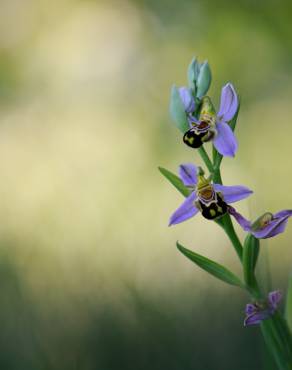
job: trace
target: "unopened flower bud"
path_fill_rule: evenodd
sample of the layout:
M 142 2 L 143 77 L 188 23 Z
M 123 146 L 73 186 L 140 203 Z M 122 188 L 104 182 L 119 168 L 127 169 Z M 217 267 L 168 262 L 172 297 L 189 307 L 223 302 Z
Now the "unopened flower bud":
M 197 84 L 196 82 L 198 78 L 200 70 L 200 65 L 195 57 L 194 57 L 190 64 L 188 68 L 187 76 L 188 78 L 189 86 L 192 90 L 194 94 L 195 96 L 196 94 Z
M 210 86 L 212 77 L 211 74 L 211 70 L 209 65 L 207 61 L 204 62 L 204 63 L 200 65 L 199 72 L 196 83 L 197 91 L 196 90 L 196 95 L 199 99 L 203 97 L 207 92 Z

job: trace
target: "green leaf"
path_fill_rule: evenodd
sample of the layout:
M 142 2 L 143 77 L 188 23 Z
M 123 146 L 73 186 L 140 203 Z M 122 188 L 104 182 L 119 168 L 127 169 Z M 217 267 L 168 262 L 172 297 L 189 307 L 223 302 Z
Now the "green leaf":
M 191 190 L 186 187 L 178 176 L 174 174 L 170 171 L 162 167 L 158 167 L 159 170 L 166 179 L 178 190 L 186 197 L 190 194 Z
M 259 253 L 259 249 L 260 245 L 259 240 L 252 235 L 253 234 L 248 234 L 245 240 L 243 250 L 243 265 L 244 279 L 247 286 L 252 288 L 256 288 L 256 281 L 254 273 Z
M 179 91 L 177 87 L 173 86 L 171 90 L 170 107 L 170 114 L 177 128 L 183 133 L 184 133 L 189 130 L 189 125 L 184 107 L 180 97 Z
M 188 72 L 187 74 L 189 86 L 193 91 L 195 94 L 196 87 L 196 83 L 199 73 L 200 67 L 195 57 L 194 57 L 190 64 L 188 68 Z
M 193 262 L 206 271 L 210 274 L 223 281 L 229 284 L 241 287 L 243 287 L 243 284 L 239 278 L 223 266 L 213 261 L 194 252 L 189 250 L 181 245 L 177 241 L 177 247 L 180 251 L 182 253 Z
M 286 302 L 285 313 L 286 319 L 289 327 L 292 332 L 292 271 L 290 274 L 288 286 Z
M 200 69 L 196 84 L 197 86 L 197 91 L 196 95 L 198 98 L 202 98 L 207 92 L 210 86 L 212 77 L 210 67 L 207 61 L 205 61 L 200 67 Z

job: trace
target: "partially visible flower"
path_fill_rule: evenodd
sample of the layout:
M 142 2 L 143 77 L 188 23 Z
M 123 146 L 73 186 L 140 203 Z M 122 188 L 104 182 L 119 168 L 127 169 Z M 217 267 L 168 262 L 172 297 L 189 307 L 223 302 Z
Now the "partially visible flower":
M 269 318 L 273 315 L 277 308 L 282 298 L 281 292 L 277 290 L 269 293 L 267 301 L 260 301 L 253 303 L 248 303 L 245 310 L 246 316 L 244 322 L 244 326 L 255 325 L 261 323 L 261 321 L 265 320 Z
M 232 120 L 238 109 L 238 98 L 232 83 L 228 83 L 222 88 L 219 112 L 216 114 L 211 101 L 209 97 L 205 96 L 202 100 L 202 107 L 199 119 L 194 116 L 195 102 L 190 89 L 183 87 L 179 89 L 180 96 L 187 116 L 190 129 L 184 134 L 183 141 L 189 146 L 193 148 L 199 148 L 205 142 L 212 140 L 217 151 L 224 156 L 234 156 L 237 150 L 238 144 L 233 132 L 228 122 Z
M 273 214 L 268 212 L 259 217 L 256 221 L 252 223 L 246 219 L 234 209 L 235 208 L 230 207 L 228 212 L 232 215 L 245 231 L 247 231 L 259 239 L 264 239 L 276 236 L 278 234 L 284 232 L 288 222 L 288 218 L 292 216 L 292 210 L 283 210 L 277 213 Z
M 186 113 L 187 113 L 188 117 L 192 115 L 195 110 L 196 106 L 195 104 L 195 100 L 192 94 L 192 90 L 190 88 L 184 87 L 180 87 L 178 90 L 182 102 Z
M 253 192 L 245 186 L 226 186 L 218 184 L 211 184 L 210 180 L 205 178 L 201 169 L 198 174 L 198 168 L 192 164 L 184 164 L 179 166 L 179 174 L 184 185 L 191 189 L 191 193 L 177 210 L 170 216 L 169 226 L 180 223 L 196 215 L 200 211 L 205 218 L 212 220 L 220 218 L 227 213 L 229 208 L 228 204 L 238 201 L 247 197 Z

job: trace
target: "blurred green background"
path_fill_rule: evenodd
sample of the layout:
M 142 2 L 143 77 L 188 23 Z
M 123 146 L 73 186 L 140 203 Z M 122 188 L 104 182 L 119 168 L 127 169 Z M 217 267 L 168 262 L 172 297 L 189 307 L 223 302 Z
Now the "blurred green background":
M 226 184 L 244 184 L 256 191 L 252 197 L 238 205 L 238 209 L 252 219 L 266 211 L 275 211 L 292 207 L 291 179 L 292 91 L 292 32 L 291 21 L 292 3 L 288 1 L 231 1 L 151 0 L 147 1 L 31 0 L 0 0 L 0 297 L 0 368 L 4 370 L 76 369 L 89 370 L 241 370 L 275 369 L 267 356 L 257 327 L 243 328 L 244 306 L 248 299 L 245 294 L 216 280 L 194 266 L 175 249 L 175 241 L 179 240 L 188 247 L 226 265 L 240 275 L 240 268 L 233 250 L 225 235 L 216 225 L 199 217 L 171 228 L 167 227 L 169 216 L 182 200 L 181 195 L 164 180 L 157 170 L 158 164 L 175 172 L 180 162 L 201 162 L 197 154 L 182 144 L 181 135 L 171 123 L 168 113 L 169 90 L 172 84 L 186 84 L 186 69 L 193 56 L 209 60 L 214 75 L 210 94 L 218 106 L 221 87 L 231 80 L 241 96 L 242 103 L 237 130 L 240 147 L 235 160 L 224 159 L 223 177 Z M 265 261 L 269 260 L 273 287 L 285 290 L 292 257 L 291 241 L 292 227 L 290 223 L 286 233 L 261 244 Z

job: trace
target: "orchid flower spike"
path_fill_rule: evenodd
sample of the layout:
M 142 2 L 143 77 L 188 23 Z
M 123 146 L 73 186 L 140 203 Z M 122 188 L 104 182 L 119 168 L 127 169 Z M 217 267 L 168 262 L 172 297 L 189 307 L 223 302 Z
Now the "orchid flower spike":
M 229 207 L 229 212 L 236 220 L 244 230 L 252 234 L 258 239 L 264 239 L 274 237 L 280 233 L 284 232 L 288 222 L 288 218 L 292 216 L 292 210 L 283 210 L 274 214 L 267 212 L 260 216 L 256 221 L 252 223 L 246 219 L 233 208 Z
M 238 97 L 232 83 L 228 83 L 222 88 L 219 112 L 216 114 L 213 104 L 208 96 L 203 97 L 199 120 L 194 115 L 195 105 L 195 101 L 192 95 L 191 90 L 185 87 L 181 87 L 179 90 L 180 97 L 187 115 L 189 126 L 189 130 L 184 134 L 183 141 L 189 146 L 193 148 L 199 148 L 205 142 L 212 140 L 214 145 L 218 152 L 224 156 L 234 157 L 238 147 L 238 143 L 232 130 L 228 123 L 233 119 L 238 109 Z
M 268 295 L 268 299 L 265 301 L 256 302 L 247 304 L 245 309 L 246 317 L 244 321 L 244 326 L 256 325 L 269 318 L 273 315 L 277 308 L 282 298 L 281 292 L 277 290 L 269 293 Z
M 205 178 L 202 169 L 198 168 L 192 164 L 183 164 L 179 166 L 179 175 L 185 186 L 191 189 L 191 193 L 177 210 L 170 216 L 169 226 L 180 223 L 196 215 L 200 211 L 203 217 L 212 220 L 217 219 L 229 212 L 229 204 L 243 199 L 249 196 L 253 192 L 245 186 L 226 186 L 218 184 L 212 184 L 211 181 Z

